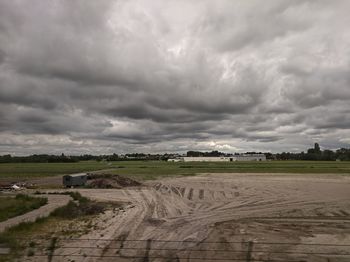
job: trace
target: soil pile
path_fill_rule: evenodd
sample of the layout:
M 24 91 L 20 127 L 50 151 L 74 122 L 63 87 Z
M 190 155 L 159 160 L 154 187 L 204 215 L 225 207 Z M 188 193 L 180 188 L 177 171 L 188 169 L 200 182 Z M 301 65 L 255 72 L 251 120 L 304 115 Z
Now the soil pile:
M 13 185 L 12 184 L 3 182 L 0 182 L 0 188 L 9 188 Z
M 119 175 L 111 174 L 103 174 L 99 173 L 101 174 L 88 174 L 88 179 L 87 186 L 93 188 L 120 188 L 129 187 L 140 186 L 143 185 L 139 182 L 130 178 L 124 177 Z

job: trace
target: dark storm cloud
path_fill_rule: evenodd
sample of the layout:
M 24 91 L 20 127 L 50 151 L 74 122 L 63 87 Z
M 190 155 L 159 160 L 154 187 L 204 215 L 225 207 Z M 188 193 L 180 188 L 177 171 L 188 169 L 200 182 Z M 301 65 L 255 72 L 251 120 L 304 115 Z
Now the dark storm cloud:
M 47 86 L 42 80 L 29 78 L 25 76 L 23 77 L 17 74 L 12 74 L 3 70 L 6 72 L 0 73 L 0 83 L 1 87 L 0 92 L 0 102 L 8 104 L 14 104 L 28 106 L 44 108 L 44 109 L 51 110 L 55 108 L 59 102 L 55 98 L 50 96 L 50 92 L 47 88 Z
M 1 151 L 14 153 L 44 152 L 53 148 L 58 151 L 102 153 L 129 151 L 185 151 L 190 149 L 251 150 L 278 150 L 283 145 L 301 148 L 317 140 L 332 145 L 350 142 L 348 120 L 344 115 L 349 111 L 350 89 L 350 33 L 347 26 L 350 22 L 347 12 L 349 1 L 271 1 L 263 4 L 259 1 L 145 1 L 15 1 L 0 1 L 0 127 Z

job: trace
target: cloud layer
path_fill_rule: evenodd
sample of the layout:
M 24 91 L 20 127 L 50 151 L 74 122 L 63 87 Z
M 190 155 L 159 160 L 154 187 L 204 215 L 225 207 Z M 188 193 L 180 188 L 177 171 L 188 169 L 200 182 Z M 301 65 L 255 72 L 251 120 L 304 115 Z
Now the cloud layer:
M 236 152 L 256 150 L 263 151 L 303 150 L 316 141 L 328 148 L 350 145 L 350 33 L 349 0 L 309 1 L 305 0 L 285 1 L 273 0 L 263 3 L 259 0 L 243 1 L 220 0 L 216 1 L 154 0 L 106 1 L 15 1 L 0 1 L 0 153 L 22 154 L 39 153 L 88 153 L 155 152 L 197 150 L 218 150 Z

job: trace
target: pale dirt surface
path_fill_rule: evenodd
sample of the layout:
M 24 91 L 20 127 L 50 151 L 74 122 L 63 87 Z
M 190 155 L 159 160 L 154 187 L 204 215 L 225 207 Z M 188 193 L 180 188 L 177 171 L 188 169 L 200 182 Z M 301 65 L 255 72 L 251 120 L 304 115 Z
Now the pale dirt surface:
M 100 201 L 120 201 L 131 202 L 124 208 L 106 212 L 96 222 L 94 230 L 78 239 L 60 239 L 51 261 L 213 261 L 299 261 L 322 262 L 341 262 L 350 261 L 350 176 L 339 175 L 247 174 L 205 174 L 199 176 L 164 179 L 147 183 L 146 187 L 122 189 L 82 189 L 78 191 L 83 195 Z M 29 261 L 47 261 L 47 257 L 34 257 Z
M 44 205 L 37 209 L 31 211 L 19 216 L 14 217 L 2 222 L 0 222 L 0 233 L 4 231 L 5 229 L 16 225 L 22 222 L 34 222 L 37 218 L 44 217 L 48 216 L 52 211 L 59 207 L 66 205 L 71 199 L 71 197 L 67 195 L 47 195 L 43 196 L 37 195 L 31 195 L 34 197 L 43 197 L 48 199 L 48 204 Z

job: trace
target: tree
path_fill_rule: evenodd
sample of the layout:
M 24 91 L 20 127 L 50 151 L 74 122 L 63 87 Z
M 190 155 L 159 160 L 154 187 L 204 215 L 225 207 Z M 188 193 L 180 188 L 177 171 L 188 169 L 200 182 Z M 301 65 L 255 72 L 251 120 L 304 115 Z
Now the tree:
M 314 152 L 316 153 L 320 153 L 321 152 L 320 147 L 318 143 L 315 143 L 314 146 Z

